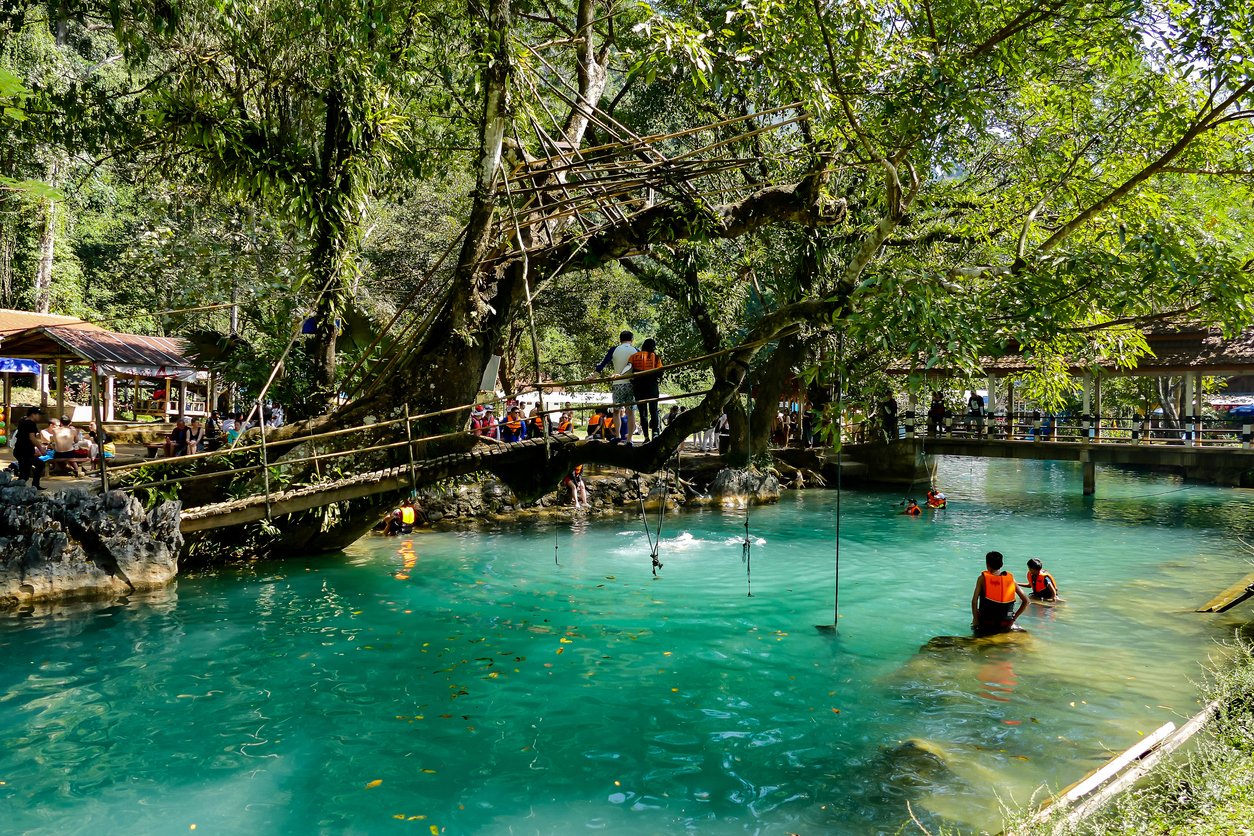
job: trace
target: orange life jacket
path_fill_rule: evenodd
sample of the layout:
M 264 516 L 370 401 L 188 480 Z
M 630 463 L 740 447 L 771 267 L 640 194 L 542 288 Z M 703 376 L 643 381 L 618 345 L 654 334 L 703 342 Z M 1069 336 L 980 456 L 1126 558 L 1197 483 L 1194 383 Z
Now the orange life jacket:
M 408 506 L 401 506 L 401 520 L 403 524 L 409 525 L 413 525 L 416 519 L 415 508 Z
M 595 412 L 589 419 L 588 428 L 589 434 L 595 434 L 601 425 L 601 416 Z
M 908 506 L 904 513 L 911 515 L 921 515 L 921 508 L 916 505 L 914 506 Z
M 536 415 L 530 419 L 532 424 L 538 433 L 543 431 L 544 422 L 543 416 Z
M 986 570 L 982 574 L 984 581 L 983 597 L 995 603 L 1006 604 L 1013 603 L 1016 597 L 1016 585 L 1012 574 L 1005 572 L 1001 574 L 995 574 Z
M 563 417 L 559 422 L 558 428 L 558 432 L 568 432 L 571 428 L 572 423 L 570 418 Z
M 516 418 L 506 420 L 506 425 L 510 430 L 514 431 L 518 431 L 521 427 L 521 421 Z
M 1044 570 L 1037 572 L 1029 570 L 1028 575 L 1028 579 L 1029 587 L 1033 593 L 1045 593 L 1051 585 L 1056 595 L 1058 588 L 1051 574 Z M 1045 584 L 1048 577 L 1049 585 Z
M 639 351 L 629 357 L 629 362 L 634 372 L 640 372 L 649 371 L 660 368 L 662 365 L 655 353 L 649 352 Z

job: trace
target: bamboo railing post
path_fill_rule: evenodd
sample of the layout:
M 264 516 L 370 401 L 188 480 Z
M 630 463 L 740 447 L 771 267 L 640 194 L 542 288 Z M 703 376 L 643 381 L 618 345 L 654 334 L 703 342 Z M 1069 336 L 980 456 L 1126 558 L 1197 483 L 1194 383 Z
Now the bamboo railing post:
M 98 372 L 94 362 L 91 367 L 91 402 L 93 414 L 93 418 L 96 428 L 97 455 L 99 460 L 99 469 L 102 491 L 102 495 L 108 493 L 109 487 L 106 463 L 104 453 L 105 435 L 100 398 L 102 394 Z
M 414 443 L 413 439 L 409 405 L 407 402 L 404 406 L 404 411 L 405 429 L 407 442 L 406 446 L 407 450 L 411 484 L 411 498 L 416 497 L 416 468 L 414 454 Z
M 271 516 L 271 497 L 266 442 L 266 427 L 260 398 L 254 403 L 259 418 L 260 438 L 260 450 L 263 480 L 266 502 L 266 519 L 269 520 Z

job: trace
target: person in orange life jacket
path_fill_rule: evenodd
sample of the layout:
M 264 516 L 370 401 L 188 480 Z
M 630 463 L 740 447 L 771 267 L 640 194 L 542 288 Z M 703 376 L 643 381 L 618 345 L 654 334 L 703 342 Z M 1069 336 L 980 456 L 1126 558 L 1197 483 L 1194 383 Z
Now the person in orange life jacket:
M 1043 562 L 1038 558 L 1032 558 L 1027 561 L 1028 572 L 1027 583 L 1017 584 L 1029 590 L 1029 597 L 1033 599 L 1051 601 L 1056 600 L 1058 596 L 1057 586 L 1051 574 L 1043 570 Z
M 1004 558 L 1000 552 L 991 551 L 986 554 L 986 570 L 980 574 L 975 586 L 971 604 L 973 619 L 972 628 L 978 636 L 1009 631 L 1028 604 L 1028 598 L 1015 582 L 1012 574 L 1003 570 Z M 1017 597 L 1020 602 L 1018 609 L 1012 612 Z
M 504 442 L 514 442 L 523 440 L 527 438 L 527 425 L 523 420 L 518 406 L 510 406 L 504 421 L 499 424 L 500 440 Z
M 573 416 L 571 410 L 571 406 L 568 402 L 559 417 L 557 429 L 557 433 L 568 433 L 572 431 L 573 425 Z
M 541 414 L 539 406 L 534 406 L 529 414 L 529 422 L 528 433 L 530 437 L 541 437 L 545 434 L 549 421 L 547 416 Z
M 921 508 L 914 499 L 909 499 L 906 508 L 902 513 L 907 515 L 916 516 L 921 515 Z
M 946 496 L 934 487 L 930 487 L 927 493 L 927 507 L 936 508 L 944 507 L 946 503 Z
M 590 416 L 587 428 L 587 438 L 603 438 L 602 429 L 603 408 L 596 408 Z
M 574 506 L 577 510 L 581 508 L 581 501 L 584 506 L 588 505 L 586 486 L 582 477 L 583 466 L 582 464 L 575 467 L 563 480 L 563 484 L 569 487 L 571 492 Z
M 418 520 L 419 512 L 415 506 L 413 499 L 406 499 L 391 514 L 384 529 L 384 533 L 390 535 L 411 533 Z
M 651 338 L 644 341 L 640 350 L 628 358 L 633 373 L 637 374 L 631 381 L 641 424 L 646 442 L 658 434 L 660 426 L 659 421 L 658 404 L 660 379 L 662 363 L 656 352 L 656 342 Z

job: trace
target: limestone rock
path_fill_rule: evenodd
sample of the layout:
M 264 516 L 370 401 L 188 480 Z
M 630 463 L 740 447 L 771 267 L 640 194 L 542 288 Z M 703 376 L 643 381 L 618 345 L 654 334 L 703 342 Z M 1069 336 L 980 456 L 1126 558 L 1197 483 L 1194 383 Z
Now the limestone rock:
M 778 480 L 773 474 L 761 472 L 755 469 L 743 470 L 726 468 L 718 472 L 709 488 L 709 492 L 715 503 L 727 507 L 744 507 L 748 505 L 767 504 L 778 502 L 780 497 L 780 485 Z
M 166 502 L 147 513 L 135 498 L 117 491 L 101 496 L 75 490 L 55 494 L 41 493 L 4 473 L 0 475 L 0 608 L 10 608 L 46 600 L 121 595 L 163 587 L 175 578 L 182 536 L 179 530 L 180 502 Z

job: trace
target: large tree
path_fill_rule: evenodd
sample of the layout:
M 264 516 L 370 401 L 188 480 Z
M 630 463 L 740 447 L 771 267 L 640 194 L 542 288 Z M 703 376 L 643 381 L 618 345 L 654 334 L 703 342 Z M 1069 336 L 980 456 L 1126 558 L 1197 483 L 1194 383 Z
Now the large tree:
M 511 474 L 536 491 L 579 460 L 656 469 L 684 438 L 734 398 L 759 351 L 801 327 L 806 335 L 839 329 L 861 354 L 972 363 L 980 350 L 1014 340 L 1042 358 L 1079 350 L 1136 350 L 1135 325 L 1176 313 L 1235 327 L 1248 321 L 1251 242 L 1235 235 L 1215 178 L 1249 181 L 1252 11 L 1249 2 L 1088 2 L 1053 0 L 843 3 L 759 0 L 730 4 L 492 1 L 450 11 L 394 0 L 318 0 L 264 5 L 194 0 L 149 7 L 136 0 L 135 66 L 151 75 L 144 92 L 162 149 L 193 156 L 265 206 L 309 222 L 309 290 L 320 312 L 324 389 L 331 387 L 333 329 L 369 210 L 395 180 L 423 176 L 422 163 L 463 164 L 474 182 L 447 278 L 385 345 L 385 372 L 329 417 L 293 427 L 291 437 L 325 426 L 468 403 L 502 338 L 561 275 L 629 261 L 636 273 L 666 271 L 675 302 L 692 313 L 706 348 L 730 349 L 712 362 L 710 393 L 656 441 L 641 448 L 562 444 Z M 700 272 L 684 273 L 685 250 L 728 246 L 739 247 L 738 268 L 714 271 L 719 282 L 759 284 L 728 317 Z M 787 342 L 768 358 L 792 367 Z M 440 425 L 455 430 L 464 418 L 454 413 Z

